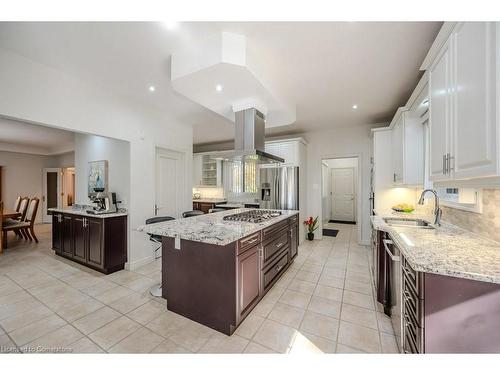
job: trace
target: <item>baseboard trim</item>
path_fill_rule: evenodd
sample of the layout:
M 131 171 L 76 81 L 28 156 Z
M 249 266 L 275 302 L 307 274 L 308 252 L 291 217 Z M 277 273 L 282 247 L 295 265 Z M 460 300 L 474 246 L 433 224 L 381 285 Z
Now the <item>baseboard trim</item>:
M 125 269 L 131 271 L 132 271 L 141 267 L 153 261 L 154 259 L 154 255 L 153 255 L 135 261 L 133 262 L 129 262 L 125 263 Z
M 356 222 L 354 221 L 348 221 L 334 220 L 330 220 L 327 222 L 332 223 L 349 224 L 356 224 Z

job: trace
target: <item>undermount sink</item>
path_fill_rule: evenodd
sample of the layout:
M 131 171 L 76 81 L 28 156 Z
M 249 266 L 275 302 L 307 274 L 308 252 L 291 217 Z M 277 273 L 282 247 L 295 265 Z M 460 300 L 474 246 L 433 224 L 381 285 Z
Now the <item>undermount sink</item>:
M 425 229 L 435 229 L 435 228 L 432 224 L 425 220 L 420 219 L 398 218 L 384 218 L 384 221 L 389 225 L 394 226 L 407 227 L 411 227 Z

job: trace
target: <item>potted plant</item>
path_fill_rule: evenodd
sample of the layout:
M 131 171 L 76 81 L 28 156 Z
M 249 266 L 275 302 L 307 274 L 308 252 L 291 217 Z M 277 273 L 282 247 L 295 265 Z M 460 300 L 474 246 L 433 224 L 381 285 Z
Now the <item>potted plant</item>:
M 317 216 L 314 220 L 313 217 L 308 217 L 308 219 L 304 221 L 304 225 L 306 225 L 308 230 L 307 237 L 310 241 L 314 240 L 314 232 L 318 227 L 318 218 Z

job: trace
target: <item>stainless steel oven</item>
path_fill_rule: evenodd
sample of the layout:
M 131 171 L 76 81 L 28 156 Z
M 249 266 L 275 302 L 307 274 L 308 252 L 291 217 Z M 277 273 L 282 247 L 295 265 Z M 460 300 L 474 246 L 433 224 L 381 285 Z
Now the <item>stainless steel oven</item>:
M 383 242 L 386 254 L 389 258 L 389 275 L 388 273 L 389 282 L 391 313 L 391 320 L 399 350 L 401 353 L 402 343 L 401 337 L 402 333 L 402 277 L 400 257 L 401 253 L 398 248 L 390 238 L 384 238 Z

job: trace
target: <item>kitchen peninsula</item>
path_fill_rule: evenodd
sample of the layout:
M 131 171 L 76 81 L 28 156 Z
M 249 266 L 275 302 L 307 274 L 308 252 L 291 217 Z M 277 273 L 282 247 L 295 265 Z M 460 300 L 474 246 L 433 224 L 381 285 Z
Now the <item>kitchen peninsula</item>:
M 210 214 L 143 226 L 137 230 L 162 236 L 162 297 L 168 300 L 168 309 L 226 334 L 230 335 L 291 264 L 298 252 L 298 211 L 286 210 L 278 211 L 247 209 L 236 209 Z

